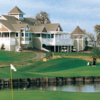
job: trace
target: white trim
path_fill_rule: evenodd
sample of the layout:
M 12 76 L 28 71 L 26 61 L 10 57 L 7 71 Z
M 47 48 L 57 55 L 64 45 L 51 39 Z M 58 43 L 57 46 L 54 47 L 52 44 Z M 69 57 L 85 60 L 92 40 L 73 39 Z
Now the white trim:
M 10 44 L 10 33 L 12 32 L 9 32 L 9 51 L 11 51 Z
M 48 33 L 59 34 L 69 34 L 69 32 L 59 31 L 48 31 Z
M 83 36 L 82 38 L 82 51 L 83 49 Z
M 86 35 L 84 34 L 69 34 L 72 35 Z

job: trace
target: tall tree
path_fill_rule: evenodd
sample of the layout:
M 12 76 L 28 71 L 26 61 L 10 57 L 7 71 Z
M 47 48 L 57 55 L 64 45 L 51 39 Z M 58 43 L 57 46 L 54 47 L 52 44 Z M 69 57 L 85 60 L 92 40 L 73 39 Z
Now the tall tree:
M 94 28 L 95 33 L 96 31 L 97 39 L 97 44 L 100 45 L 100 25 L 95 25 Z
M 49 15 L 45 12 L 42 11 L 39 13 L 35 15 L 37 16 L 34 18 L 42 24 L 51 23 L 49 17 Z
M 90 44 L 94 47 L 96 45 L 95 42 L 95 36 L 91 33 L 85 31 L 87 30 L 83 30 L 83 31 L 85 34 L 85 38 L 89 40 L 88 43 L 89 44 Z

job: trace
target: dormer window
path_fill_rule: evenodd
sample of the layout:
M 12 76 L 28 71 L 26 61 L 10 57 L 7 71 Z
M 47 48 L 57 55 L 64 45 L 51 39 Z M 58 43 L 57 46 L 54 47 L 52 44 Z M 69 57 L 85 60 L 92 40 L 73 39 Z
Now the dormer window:
M 19 18 L 23 18 L 23 14 L 19 14 Z

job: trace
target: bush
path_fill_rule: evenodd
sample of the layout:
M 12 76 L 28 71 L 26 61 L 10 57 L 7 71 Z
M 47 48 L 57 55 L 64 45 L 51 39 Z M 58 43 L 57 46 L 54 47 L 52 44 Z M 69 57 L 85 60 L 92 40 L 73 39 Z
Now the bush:
M 4 48 L 4 44 L 1 45 L 1 50 L 2 50 L 6 49 Z
M 52 53 L 54 52 L 48 52 L 47 56 L 46 57 L 47 59 L 52 58 L 54 54 Z
M 92 56 L 95 56 L 99 58 L 100 58 L 100 49 L 96 47 L 94 47 L 91 53 L 94 55 Z

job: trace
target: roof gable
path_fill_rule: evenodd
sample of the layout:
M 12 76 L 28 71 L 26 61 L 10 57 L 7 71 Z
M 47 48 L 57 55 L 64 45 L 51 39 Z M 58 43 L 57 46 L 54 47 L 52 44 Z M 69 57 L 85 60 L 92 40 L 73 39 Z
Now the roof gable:
M 0 22 L 0 31 L 7 32 L 11 31 L 10 30 L 2 24 Z
M 48 24 L 41 24 L 41 25 L 46 27 L 48 31 L 58 31 L 58 26 L 60 29 L 61 32 L 62 30 L 59 23 L 55 23 L 51 24 L 52 23 Z
M 73 32 L 72 31 L 71 35 L 84 35 L 85 34 L 82 30 L 82 28 L 81 30 L 79 26 L 77 26 Z
M 7 13 L 10 14 L 26 14 L 24 13 L 16 6 L 9 12 Z

